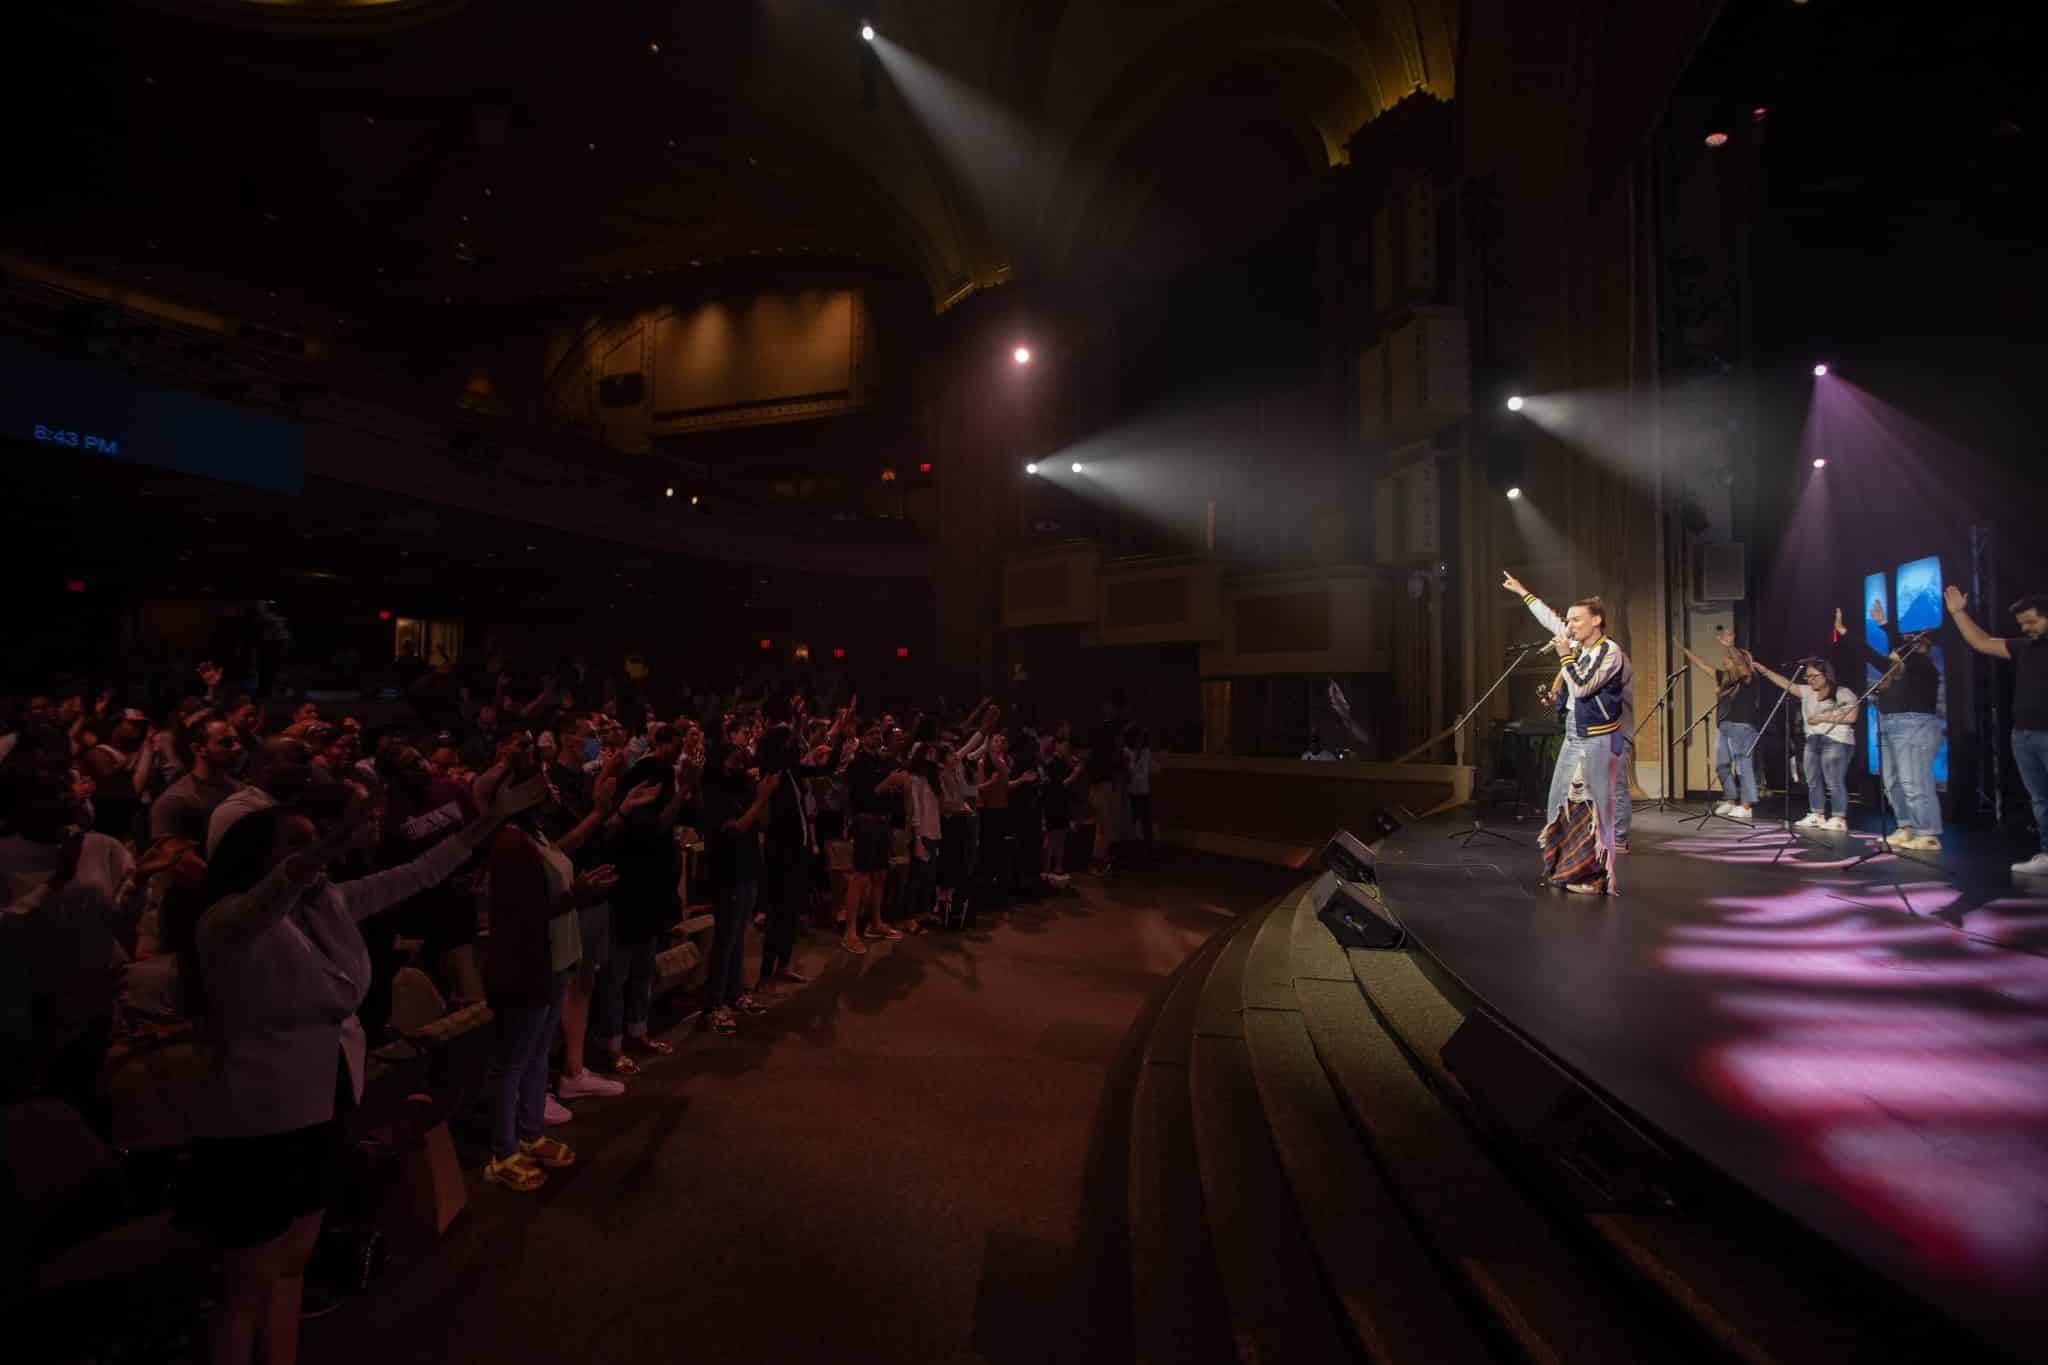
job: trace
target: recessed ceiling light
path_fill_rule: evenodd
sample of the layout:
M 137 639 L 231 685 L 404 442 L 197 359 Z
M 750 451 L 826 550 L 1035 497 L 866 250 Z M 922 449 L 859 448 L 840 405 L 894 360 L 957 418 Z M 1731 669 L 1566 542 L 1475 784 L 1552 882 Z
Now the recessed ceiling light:
M 660 44 L 651 40 L 648 45 L 650 52 L 656 53 L 660 53 Z

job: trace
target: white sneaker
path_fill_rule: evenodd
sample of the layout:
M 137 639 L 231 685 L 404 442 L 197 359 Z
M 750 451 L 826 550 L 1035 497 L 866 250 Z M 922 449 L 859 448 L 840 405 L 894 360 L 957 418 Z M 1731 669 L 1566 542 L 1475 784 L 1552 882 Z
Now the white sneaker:
M 1816 829 L 1826 828 L 1826 817 L 1816 812 L 1811 812 L 1795 823 L 1795 828 Z
M 1846 832 L 1848 828 L 1845 816 L 1838 815 L 1828 818 L 1822 827 L 1829 832 Z
M 1901 824 L 1896 827 L 1890 837 L 1893 842 L 1901 842 L 1909 840 L 1917 836 L 1918 832 L 1913 826 Z
M 1753 810 L 1750 806 L 1738 803 L 1729 803 L 1724 813 L 1727 817 L 1740 820 L 1753 820 Z
M 1932 834 L 1913 833 L 1909 838 L 1901 839 L 1895 835 L 1892 841 L 1894 847 L 1914 851 L 1928 851 L 1939 852 L 1942 847 L 1940 839 Z
M 2041 875 L 2048 876 L 2048 851 L 2043 851 L 2022 862 L 2013 864 L 2011 870 L 2015 875 Z
M 1734 803 L 1723 800 L 1714 804 L 1712 813 L 1717 816 L 1724 816 L 1728 814 L 1732 808 Z
M 569 1123 L 573 1117 L 572 1111 L 558 1102 L 552 1093 L 546 1096 L 544 1112 L 544 1124 L 549 1125 L 557 1125 Z
M 558 1083 L 557 1092 L 562 1098 L 608 1097 L 624 1094 L 626 1087 L 623 1082 L 601 1075 L 595 1071 L 587 1069 L 575 1075 L 564 1074 Z

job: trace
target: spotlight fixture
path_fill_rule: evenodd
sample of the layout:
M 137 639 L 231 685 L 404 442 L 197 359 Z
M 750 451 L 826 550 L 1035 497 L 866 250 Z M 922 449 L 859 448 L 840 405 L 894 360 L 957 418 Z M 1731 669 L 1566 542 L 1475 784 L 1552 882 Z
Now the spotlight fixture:
M 691 506 L 695 506 L 699 505 L 700 499 L 699 495 L 692 494 L 689 500 Z
M 1035 462 L 1026 463 L 1025 472 L 1031 476 L 1036 476 L 1040 471 L 1040 466 Z
M 1520 412 L 1524 407 L 1524 398 L 1518 394 L 1509 396 L 1506 401 L 1506 408 L 1512 412 Z
M 872 43 L 876 36 L 876 32 L 871 24 L 863 23 L 860 29 L 860 35 L 863 41 Z
M 1821 469 L 1825 467 L 1827 463 L 1826 457 L 1815 457 L 1812 462 L 1813 469 Z
M 1013 352 L 1013 362 L 1020 366 L 1028 364 L 1032 358 L 1032 351 L 1026 346 L 1017 346 Z
M 675 491 L 674 487 L 670 486 L 665 488 L 665 497 L 672 498 L 675 496 Z
M 1814 365 L 1812 372 L 1815 378 L 1824 377 L 1829 373 L 1829 367 L 1824 363 Z
M 1718 148 L 1725 145 L 1729 140 L 1727 132 L 1715 131 L 1706 135 L 1705 142 L 1708 147 Z
M 1084 469 L 1082 462 L 1076 461 L 1071 464 L 1071 471 L 1076 474 L 1081 474 Z
M 1505 495 L 1510 500 L 1519 500 L 1522 496 L 1522 490 L 1518 485 L 1507 489 Z

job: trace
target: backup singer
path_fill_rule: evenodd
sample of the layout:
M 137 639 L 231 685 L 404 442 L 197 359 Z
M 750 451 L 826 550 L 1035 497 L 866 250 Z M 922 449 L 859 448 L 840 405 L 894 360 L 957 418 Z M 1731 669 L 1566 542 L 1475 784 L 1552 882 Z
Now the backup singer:
M 1935 784 L 1934 767 L 1942 738 L 1942 721 L 1936 710 L 1940 679 L 1932 657 L 1930 632 L 1904 633 L 1889 622 L 1881 599 L 1871 600 L 1868 618 L 1884 632 L 1890 649 L 1884 654 L 1862 643 L 1865 661 L 1883 672 L 1872 701 L 1876 709 L 1883 791 L 1898 826 L 1891 842 L 1901 849 L 1939 852 L 1943 824 L 1939 792 Z M 1847 634 L 1840 608 L 1834 613 L 1837 637 Z
M 1946 608 L 1969 646 L 1976 652 L 2015 662 L 2011 741 L 2014 759 L 2031 800 L 2041 850 L 2028 859 L 2011 866 L 2015 875 L 2048 876 L 2048 593 L 2020 597 L 2010 608 L 2022 634 L 2016 637 L 1994 638 L 1977 625 L 1967 611 L 1967 594 L 1951 585 L 1944 594 Z
M 1809 787 L 1809 813 L 1796 823 L 1798 827 L 1844 833 L 1847 829 L 1847 773 L 1855 741 L 1855 721 L 1859 707 L 1856 693 L 1837 682 L 1832 665 L 1822 660 L 1808 660 L 1800 668 L 1802 682 L 1795 682 L 1756 662 L 1757 671 L 1800 701 L 1807 737 L 1803 760 Z M 1829 813 L 1829 800 L 1833 800 L 1834 814 Z
M 1541 842 L 1546 851 L 1568 836 L 1573 780 L 1582 780 L 1592 815 L 1596 875 L 1565 880 L 1566 890 L 1582 893 L 1615 892 L 1616 849 L 1626 835 L 1627 792 L 1624 759 L 1630 738 L 1632 669 L 1620 646 L 1607 636 L 1605 606 L 1597 596 L 1574 601 L 1562 618 L 1511 574 L 1504 573 L 1502 586 L 1521 597 L 1533 616 L 1553 634 L 1552 646 L 1561 661 L 1556 685 L 1570 701 L 1565 707 L 1565 737 L 1556 762 L 1546 808 L 1546 827 Z
M 1724 640 L 1724 666 L 1716 669 L 1681 644 L 1681 650 L 1694 666 L 1714 675 L 1717 690 L 1716 711 L 1717 733 L 1714 762 L 1726 798 L 1714 806 L 1714 814 L 1742 820 L 1751 820 L 1757 796 L 1753 750 L 1757 739 L 1760 707 L 1755 668 L 1751 656 Z

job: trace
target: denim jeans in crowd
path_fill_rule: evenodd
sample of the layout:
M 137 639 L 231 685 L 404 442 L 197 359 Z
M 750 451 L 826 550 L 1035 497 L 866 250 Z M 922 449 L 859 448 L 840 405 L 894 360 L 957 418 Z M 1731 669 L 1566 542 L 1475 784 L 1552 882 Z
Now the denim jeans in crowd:
M 1717 737 L 1715 753 L 1715 769 L 1719 776 L 1726 801 L 1752 807 L 1757 799 L 1753 748 L 1757 738 L 1757 726 L 1731 721 L 1721 726 Z
M 591 1036 L 610 1050 L 616 1050 L 621 1036 L 645 1037 L 655 974 L 658 937 L 651 937 L 635 945 L 613 940 L 609 957 L 597 977 L 590 1028 Z
M 1852 745 L 1839 743 L 1817 735 L 1809 735 L 1806 742 L 1804 764 L 1809 786 L 1810 812 L 1826 817 L 1830 813 L 1828 802 L 1832 797 L 1834 814 L 1846 817 L 1847 811 L 1846 775 L 1853 749 Z
M 1939 835 L 1943 830 L 1940 800 L 1934 777 L 1934 764 L 1942 739 L 1942 720 L 1932 713 L 1884 713 L 1878 718 L 1881 762 L 1885 794 L 1897 823 L 1923 834 Z
M 2011 744 L 2017 767 L 2031 799 L 2041 850 L 2048 853 L 2048 730 L 2023 729 L 2015 728 L 2011 733 Z
M 494 1039 L 493 1055 L 484 1079 L 494 1158 L 514 1156 L 521 1141 L 536 1141 L 543 1133 L 550 1044 L 559 1021 L 571 968 L 554 974 L 549 1004 L 501 1009 L 493 1011 Z
M 728 1004 L 745 992 L 743 960 L 746 933 L 758 899 L 760 882 L 750 880 L 722 889 L 717 898 L 705 999 L 706 1007 L 714 1009 Z

